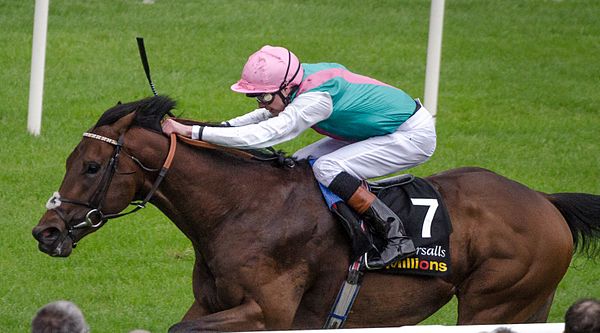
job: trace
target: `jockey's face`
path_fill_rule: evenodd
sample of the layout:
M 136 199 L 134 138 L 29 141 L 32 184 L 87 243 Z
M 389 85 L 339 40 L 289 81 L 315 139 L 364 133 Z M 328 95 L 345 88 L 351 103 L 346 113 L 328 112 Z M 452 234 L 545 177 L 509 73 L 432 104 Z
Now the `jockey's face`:
M 284 102 L 279 94 L 275 94 L 273 101 L 269 104 L 261 103 L 259 101 L 259 107 L 265 108 L 271 112 L 274 116 L 278 115 L 279 113 L 283 111 L 285 107 Z
M 287 97 L 291 90 L 289 86 L 278 93 L 274 93 L 274 99 L 269 103 L 264 103 L 259 101 L 259 107 L 265 108 L 269 111 L 275 116 L 284 110 L 287 105 L 283 98 Z

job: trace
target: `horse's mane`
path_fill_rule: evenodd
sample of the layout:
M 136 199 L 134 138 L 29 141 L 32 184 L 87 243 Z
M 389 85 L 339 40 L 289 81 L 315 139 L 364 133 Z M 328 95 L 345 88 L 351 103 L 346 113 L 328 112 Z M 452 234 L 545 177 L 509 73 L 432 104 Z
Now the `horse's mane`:
M 167 96 L 158 95 L 146 98 L 136 101 L 122 104 L 120 103 L 104 112 L 95 125 L 94 128 L 112 124 L 118 120 L 134 111 L 136 112 L 136 116 L 131 126 L 138 126 L 155 131 L 161 132 L 160 122 L 165 115 L 175 108 L 176 102 Z

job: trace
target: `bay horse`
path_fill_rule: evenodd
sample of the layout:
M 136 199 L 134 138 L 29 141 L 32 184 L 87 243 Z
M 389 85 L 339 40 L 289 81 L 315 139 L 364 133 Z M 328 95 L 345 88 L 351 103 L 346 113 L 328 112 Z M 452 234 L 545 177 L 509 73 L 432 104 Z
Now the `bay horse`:
M 194 247 L 193 289 L 195 300 L 181 321 L 171 327 L 170 332 L 257 330 L 299 328 L 313 329 L 322 327 L 350 264 L 350 245 L 339 223 L 326 206 L 308 163 L 299 160 L 295 168 L 278 167 L 270 163 L 245 158 L 221 149 L 198 149 L 185 144 L 170 149 L 170 139 L 160 132 L 160 121 L 175 104 L 169 97 L 158 96 L 116 106 L 106 111 L 67 158 L 65 175 L 58 192 L 49 201 L 47 210 L 33 231 L 40 250 L 52 256 L 69 256 L 75 244 L 124 210 L 132 201 L 145 199 L 157 207 L 188 237 Z M 371 272 L 365 274 L 362 288 L 345 327 L 384 327 L 416 324 L 434 313 L 455 295 L 458 300 L 458 324 L 515 323 L 542 322 L 546 321 L 557 286 L 567 270 L 576 248 L 594 255 L 600 231 L 600 196 L 589 194 L 544 194 L 485 169 L 469 167 L 446 171 L 427 178 L 441 194 L 448 208 L 453 227 L 450 242 L 452 271 L 447 277 L 398 276 Z M 169 150 L 171 164 L 160 171 Z

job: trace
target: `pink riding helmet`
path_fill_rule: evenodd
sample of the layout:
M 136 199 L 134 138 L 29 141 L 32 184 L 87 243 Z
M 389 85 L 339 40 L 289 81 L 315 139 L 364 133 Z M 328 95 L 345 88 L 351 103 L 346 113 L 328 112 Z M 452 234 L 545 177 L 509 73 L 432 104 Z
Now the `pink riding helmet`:
M 241 79 L 230 87 L 233 91 L 241 93 L 270 93 L 275 92 L 289 85 L 299 85 L 303 76 L 303 70 L 299 60 L 293 53 L 285 48 L 266 45 L 249 57 L 243 69 Z

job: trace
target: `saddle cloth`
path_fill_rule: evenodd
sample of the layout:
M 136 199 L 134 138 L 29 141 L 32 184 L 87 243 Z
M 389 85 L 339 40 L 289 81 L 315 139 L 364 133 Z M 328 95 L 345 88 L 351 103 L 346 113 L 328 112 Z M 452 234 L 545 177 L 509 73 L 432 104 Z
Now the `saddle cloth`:
M 417 251 L 415 255 L 392 263 L 377 272 L 393 274 L 414 274 L 432 276 L 443 276 L 450 273 L 450 256 L 449 237 L 452 231 L 452 225 L 445 205 L 440 194 L 427 180 L 409 175 L 403 175 L 369 184 L 372 191 L 398 215 L 404 223 L 407 234 L 412 238 Z
M 449 237 L 452 231 L 451 222 L 442 198 L 435 188 L 426 180 L 409 174 L 405 174 L 373 182 L 368 182 L 369 189 L 375 194 L 398 215 L 403 222 L 407 233 L 412 238 L 417 251 L 415 255 L 392 263 L 378 272 L 393 274 L 414 274 L 430 276 L 443 276 L 450 273 L 450 258 Z M 352 260 L 373 248 L 382 248 L 385 240 L 376 237 L 368 228 L 362 227 L 365 236 L 352 238 Z M 330 209 L 340 219 L 352 219 L 364 226 L 358 215 L 350 209 L 346 208 L 342 212 L 336 203 L 344 201 L 320 183 L 319 185 L 325 200 Z

